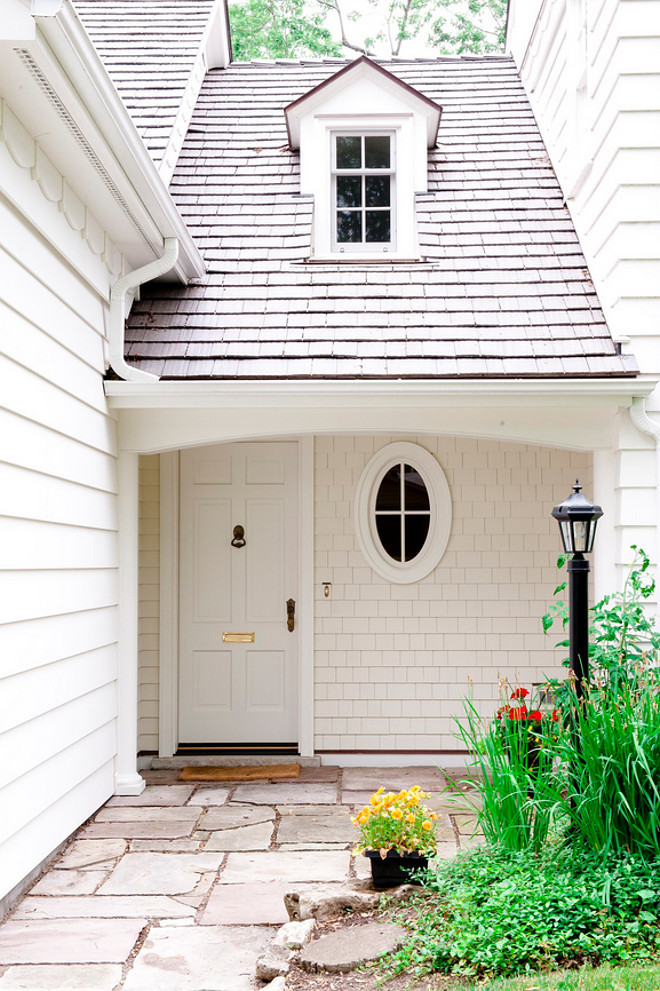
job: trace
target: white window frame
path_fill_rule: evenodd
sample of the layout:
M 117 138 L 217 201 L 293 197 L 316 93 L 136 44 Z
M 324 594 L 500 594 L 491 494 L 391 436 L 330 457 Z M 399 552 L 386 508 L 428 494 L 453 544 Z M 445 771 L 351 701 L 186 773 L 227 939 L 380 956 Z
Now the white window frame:
M 331 241 L 332 251 L 339 253 L 360 254 L 378 252 L 388 254 L 396 251 L 397 203 L 396 177 L 397 173 L 397 134 L 395 129 L 362 128 L 361 127 L 335 129 L 330 131 L 331 190 L 330 194 L 331 212 Z M 336 187 L 337 177 L 345 175 L 354 176 L 386 175 L 390 176 L 390 239 L 386 242 L 338 242 L 337 237 L 337 212 Z M 370 136 L 386 136 L 390 138 L 390 165 L 388 169 L 367 169 L 366 165 L 359 169 L 351 170 L 338 170 L 336 163 L 336 138 L 345 136 L 354 136 L 363 138 Z M 361 209 L 364 216 L 367 208 L 366 200 Z
M 437 567 L 445 552 L 451 531 L 452 513 L 450 489 L 443 471 L 433 455 L 418 445 L 408 442 L 399 442 L 388 445 L 375 454 L 365 467 L 356 491 L 355 508 L 356 534 L 360 548 L 370 566 L 382 577 L 396 584 L 410 584 L 421 580 L 426 577 Z M 430 508 L 429 532 L 419 555 L 407 562 L 398 562 L 387 554 L 379 538 L 376 525 L 376 500 L 380 485 L 386 473 L 398 463 L 409 464 L 418 471 L 426 484 Z

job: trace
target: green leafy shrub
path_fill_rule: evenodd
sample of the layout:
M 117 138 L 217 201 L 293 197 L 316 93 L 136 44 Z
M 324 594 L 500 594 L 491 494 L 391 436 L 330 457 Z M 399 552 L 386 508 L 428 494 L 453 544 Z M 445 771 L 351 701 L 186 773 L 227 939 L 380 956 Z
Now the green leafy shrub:
M 575 857 L 550 845 L 539 855 L 494 852 L 480 847 L 452 862 L 444 862 L 426 876 L 425 884 L 433 895 L 420 905 L 419 915 L 409 923 L 411 941 L 388 961 L 390 972 L 397 973 L 411 969 L 418 974 L 439 971 L 449 974 L 506 976 L 579 964 L 650 959 L 660 949 L 660 859 L 649 862 L 627 855 L 607 858 Z

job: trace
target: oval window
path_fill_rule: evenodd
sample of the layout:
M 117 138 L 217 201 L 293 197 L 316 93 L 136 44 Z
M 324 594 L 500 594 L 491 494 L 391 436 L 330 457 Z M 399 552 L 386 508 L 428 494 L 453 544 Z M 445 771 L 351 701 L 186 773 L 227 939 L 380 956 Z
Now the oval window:
M 356 502 L 356 529 L 361 548 L 372 567 L 382 576 L 399 583 L 410 583 L 426 576 L 438 564 L 446 547 L 451 525 L 451 504 L 447 482 L 440 466 L 431 454 L 417 445 L 403 442 L 387 446 L 375 455 L 366 467 L 358 487 Z

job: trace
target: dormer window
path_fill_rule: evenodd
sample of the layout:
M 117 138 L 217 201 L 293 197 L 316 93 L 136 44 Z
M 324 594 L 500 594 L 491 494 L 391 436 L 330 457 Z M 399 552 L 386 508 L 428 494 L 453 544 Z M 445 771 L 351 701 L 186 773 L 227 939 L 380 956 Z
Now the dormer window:
M 337 261 L 417 260 L 419 255 L 416 225 L 415 194 L 428 191 L 428 149 L 435 145 L 442 108 L 367 57 L 360 57 L 284 108 L 291 150 L 300 149 L 300 192 L 314 197 L 311 257 L 316 260 Z
M 395 250 L 395 141 L 393 132 L 371 132 L 359 134 L 352 132 L 334 132 L 332 142 L 332 193 L 334 205 L 333 226 L 333 247 L 340 252 L 351 251 Z

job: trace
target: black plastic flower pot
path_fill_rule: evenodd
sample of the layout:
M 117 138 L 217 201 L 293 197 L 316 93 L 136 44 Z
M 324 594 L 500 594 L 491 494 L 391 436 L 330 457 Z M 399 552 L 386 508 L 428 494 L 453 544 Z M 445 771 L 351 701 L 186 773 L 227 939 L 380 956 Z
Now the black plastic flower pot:
M 416 853 L 399 854 L 396 850 L 389 850 L 385 858 L 381 857 L 380 851 L 372 850 L 365 850 L 364 855 L 370 859 L 373 884 L 378 889 L 393 887 L 404 884 L 414 884 L 419 886 L 422 882 L 417 878 L 412 876 L 415 872 L 428 867 L 428 858 Z

